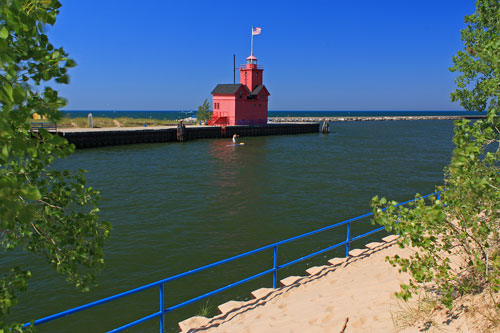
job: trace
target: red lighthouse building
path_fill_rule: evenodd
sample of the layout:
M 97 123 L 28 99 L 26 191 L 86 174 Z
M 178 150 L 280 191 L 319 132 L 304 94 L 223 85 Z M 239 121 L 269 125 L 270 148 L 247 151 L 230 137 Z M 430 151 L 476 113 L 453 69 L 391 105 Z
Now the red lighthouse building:
M 247 63 L 239 68 L 240 74 L 240 84 L 218 84 L 212 92 L 213 98 L 213 110 L 209 120 L 209 125 L 217 125 L 221 126 L 230 125 L 260 125 L 267 124 L 268 96 L 270 95 L 267 89 L 263 84 L 263 67 L 257 64 L 257 58 L 252 55 L 246 58 Z

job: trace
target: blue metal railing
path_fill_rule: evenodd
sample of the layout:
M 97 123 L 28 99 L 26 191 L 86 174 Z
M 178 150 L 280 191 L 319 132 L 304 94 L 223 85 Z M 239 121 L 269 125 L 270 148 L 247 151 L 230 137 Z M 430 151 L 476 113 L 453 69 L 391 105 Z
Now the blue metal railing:
M 57 131 L 57 125 L 56 123 L 44 122 L 33 122 L 31 123 L 30 123 L 32 131 L 33 130 L 37 130 L 42 128 L 45 129 L 49 130 L 53 130 Z
M 351 237 L 351 223 L 356 221 L 374 215 L 370 212 L 350 219 L 297 236 L 253 250 L 207 265 L 179 274 L 121 293 L 49 316 L 34 321 L 34 325 L 38 325 L 78 312 L 121 298 L 155 287 L 159 287 L 160 301 L 160 309 L 156 312 L 110 331 L 108 332 L 119 332 L 154 318 L 159 317 L 160 325 L 160 332 L 164 332 L 164 327 L 165 323 L 164 316 L 167 313 L 208 297 L 268 274 L 273 273 L 273 288 L 277 287 L 277 274 L 278 270 L 288 267 L 294 264 L 339 247 L 345 245 L 345 254 L 348 258 L 350 243 L 363 238 L 380 231 L 384 230 L 385 227 L 379 227 L 355 237 Z M 196 273 L 240 259 L 269 249 L 273 249 L 273 267 L 264 271 L 228 285 L 167 308 L 164 305 L 164 284 Z M 347 227 L 346 236 L 345 240 L 297 259 L 288 262 L 280 265 L 277 264 L 278 246 L 282 245 L 328 230 L 344 225 Z M 398 204 L 395 206 L 401 206 L 417 200 L 421 200 L 437 194 L 439 201 L 441 190 L 424 196 L 419 199 L 413 199 Z M 26 323 L 23 327 L 28 327 L 32 323 Z

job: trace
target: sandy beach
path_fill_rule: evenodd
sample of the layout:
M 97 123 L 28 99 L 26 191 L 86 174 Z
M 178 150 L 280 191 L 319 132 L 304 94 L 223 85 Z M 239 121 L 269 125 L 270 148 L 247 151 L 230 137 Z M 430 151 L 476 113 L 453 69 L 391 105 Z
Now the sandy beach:
M 395 243 L 393 235 L 385 238 L 385 242 L 367 244 L 366 249 L 352 250 L 349 258 L 336 258 L 329 260 L 329 265 L 314 267 L 307 270 L 307 275 L 302 277 L 289 277 L 280 281 L 283 287 L 276 290 L 264 288 L 252 292 L 255 299 L 245 302 L 231 301 L 219 306 L 220 315 L 213 318 L 193 317 L 178 324 L 182 332 L 336 332 L 420 332 L 423 327 L 399 328 L 392 318 L 405 313 L 405 305 L 393 294 L 398 291 L 401 283 L 408 281 L 408 274 L 399 274 L 398 270 L 385 261 L 385 257 L 397 254 L 404 256 L 412 250 L 399 248 Z M 466 332 L 470 331 L 459 317 L 440 327 L 443 331 L 454 332 L 459 331 Z

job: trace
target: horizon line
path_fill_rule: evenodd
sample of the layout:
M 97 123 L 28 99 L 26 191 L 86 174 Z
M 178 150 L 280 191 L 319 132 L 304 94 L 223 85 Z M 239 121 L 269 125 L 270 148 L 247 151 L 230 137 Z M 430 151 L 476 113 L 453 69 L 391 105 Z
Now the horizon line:
M 268 110 L 268 112 L 478 112 L 480 111 L 454 110 L 442 110 L 438 109 L 434 110 L 420 110 L 416 109 L 412 110 L 353 110 L 289 110 L 284 109 L 280 110 Z M 59 111 L 68 112 L 93 111 L 112 112 L 197 112 L 197 110 L 186 110 L 182 109 L 174 110 L 137 110 L 129 109 L 125 110 L 121 109 L 120 110 L 106 109 L 69 109 L 67 110 L 61 110 Z

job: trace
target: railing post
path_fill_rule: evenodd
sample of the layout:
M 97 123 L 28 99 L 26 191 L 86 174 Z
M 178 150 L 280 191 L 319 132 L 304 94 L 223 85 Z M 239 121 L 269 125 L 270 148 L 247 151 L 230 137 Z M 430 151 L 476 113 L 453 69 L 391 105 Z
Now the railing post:
M 273 276 L 273 286 L 274 290 L 276 288 L 277 278 L 277 246 L 274 246 L 273 248 L 274 252 L 273 269 L 274 267 Z
M 398 218 L 397 223 L 400 223 L 401 217 L 401 206 L 399 206 L 398 209 Z M 398 236 L 401 234 L 397 233 Z
M 350 233 L 350 223 L 351 222 L 347 223 L 347 228 L 346 249 L 345 256 L 347 257 L 349 256 L 349 252 L 350 238 L 351 240 Z
M 164 285 L 162 282 L 160 285 L 160 309 L 161 313 L 160 318 L 160 333 L 164 333 Z

